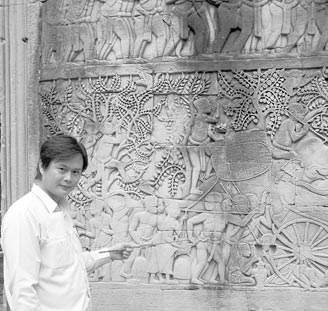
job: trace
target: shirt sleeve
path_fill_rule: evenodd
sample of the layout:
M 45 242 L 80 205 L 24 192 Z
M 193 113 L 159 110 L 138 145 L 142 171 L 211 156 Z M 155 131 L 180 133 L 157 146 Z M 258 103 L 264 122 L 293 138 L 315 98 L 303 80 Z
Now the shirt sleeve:
M 38 282 L 39 271 L 40 267 L 40 250 L 38 234 L 38 226 L 34 218 L 26 212 L 21 210 L 19 212 L 16 210 L 7 212 L 8 215 L 5 215 L 1 230 L 2 230 L 1 242 L 4 254 L 4 278 L 6 297 L 11 308 L 16 311 L 24 311 L 28 310 L 41 311 L 40 303 L 38 297 L 35 287 Z
M 103 248 L 93 251 L 86 251 L 82 253 L 86 268 L 88 272 L 92 271 L 105 264 L 111 262 L 110 251 L 109 253 L 108 248 Z

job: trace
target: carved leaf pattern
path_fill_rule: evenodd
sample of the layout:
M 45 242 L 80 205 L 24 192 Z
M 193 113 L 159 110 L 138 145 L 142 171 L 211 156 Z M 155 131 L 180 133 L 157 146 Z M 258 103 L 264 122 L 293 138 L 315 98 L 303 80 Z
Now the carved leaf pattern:
M 266 129 L 268 136 L 269 134 L 272 140 L 281 123 L 282 117 L 286 112 L 284 111 L 288 108 L 289 95 L 284 86 L 285 79 L 278 70 L 272 69 L 262 72 L 259 69 L 256 73 L 234 72 L 230 75 L 222 72 L 218 72 L 218 77 L 220 90 L 220 94 L 230 99 L 230 103 L 225 109 L 226 114 L 232 117 L 232 127 L 237 131 L 244 131 L 248 129 L 251 124 L 258 124 L 260 128 L 262 123 L 266 123 Z M 269 113 L 270 120 L 266 122 L 266 117 Z
M 328 82 L 323 76 L 319 75 L 315 77 L 303 87 L 299 88 L 297 94 L 301 103 L 307 108 L 309 112 L 319 109 L 325 108 L 323 111 L 315 116 L 311 123 L 311 126 L 314 131 L 326 141 L 328 134 L 328 116 L 327 112 L 328 94 Z

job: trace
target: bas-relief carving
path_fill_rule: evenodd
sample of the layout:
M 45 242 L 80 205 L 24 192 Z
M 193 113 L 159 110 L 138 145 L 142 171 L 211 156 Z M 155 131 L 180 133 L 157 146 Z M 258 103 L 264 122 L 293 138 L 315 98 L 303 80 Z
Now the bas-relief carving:
M 203 59 L 212 59 L 221 54 L 243 55 L 244 54 L 285 56 L 290 55 L 310 55 L 327 54 L 328 29 L 327 14 L 328 1 L 324 0 L 293 0 L 289 1 L 269 0 L 256 1 L 238 0 L 223 1 L 219 0 L 178 0 L 142 0 L 138 1 L 128 0 L 73 0 L 47 1 L 42 8 L 42 58 L 43 64 L 69 62 L 77 62 L 94 60 L 109 61 L 128 60 L 134 62 L 140 59 L 149 59 L 163 57 L 171 58 L 206 57 Z
M 327 187 L 328 167 L 327 160 L 328 114 L 327 110 L 328 84 L 325 71 L 312 70 L 304 71 L 270 69 L 253 71 L 227 71 L 206 73 L 152 74 L 141 71 L 137 74 L 73 80 L 60 80 L 42 83 L 41 98 L 46 127 L 49 135 L 65 132 L 76 136 L 85 144 L 90 158 L 90 164 L 75 192 L 70 196 L 72 212 L 84 249 L 94 249 L 117 242 L 133 242 L 136 248 L 129 260 L 115 266 L 107 265 L 90 275 L 91 280 L 177 285 L 216 286 L 220 285 L 264 287 L 285 286 L 312 289 L 326 287 L 328 283 L 328 236 Z

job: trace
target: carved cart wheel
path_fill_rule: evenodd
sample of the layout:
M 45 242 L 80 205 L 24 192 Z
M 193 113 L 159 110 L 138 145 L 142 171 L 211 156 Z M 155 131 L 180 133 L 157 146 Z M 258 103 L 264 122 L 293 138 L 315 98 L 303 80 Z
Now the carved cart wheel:
M 295 281 L 301 286 L 306 287 L 314 281 L 308 276 L 314 274 L 319 275 L 323 275 L 328 268 L 328 232 L 326 227 L 316 220 L 308 219 L 296 219 L 287 222 L 279 227 L 275 232 L 274 239 L 274 243 L 276 246 L 276 251 L 270 256 L 270 260 L 276 275 L 271 280 L 275 279 L 275 285 L 288 285 L 292 286 Z M 307 279 L 310 279 L 307 285 Z

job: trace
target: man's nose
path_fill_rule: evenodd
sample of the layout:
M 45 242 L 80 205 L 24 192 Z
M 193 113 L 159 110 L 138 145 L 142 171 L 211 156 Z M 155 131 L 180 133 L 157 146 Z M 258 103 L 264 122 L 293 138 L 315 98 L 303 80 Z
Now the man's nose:
M 69 171 L 67 171 L 64 177 L 65 180 L 70 181 L 72 178 L 72 173 Z

